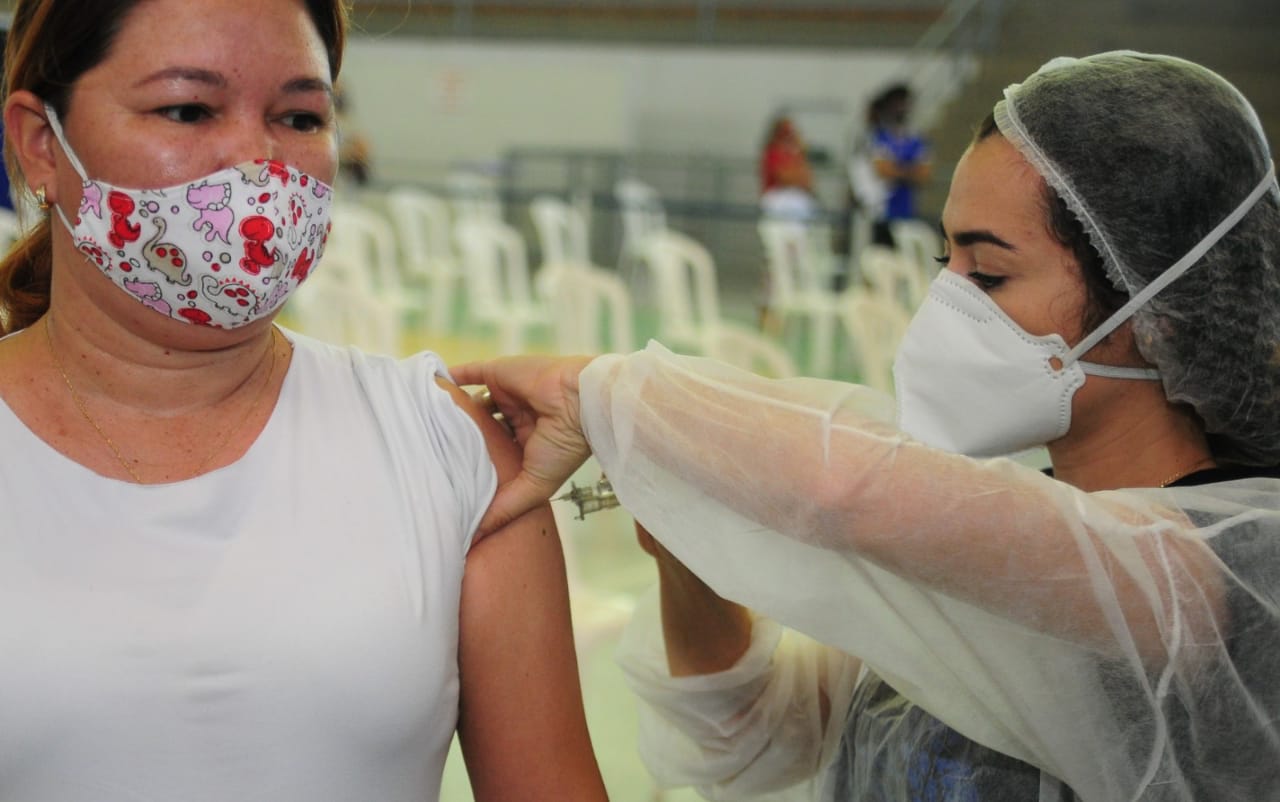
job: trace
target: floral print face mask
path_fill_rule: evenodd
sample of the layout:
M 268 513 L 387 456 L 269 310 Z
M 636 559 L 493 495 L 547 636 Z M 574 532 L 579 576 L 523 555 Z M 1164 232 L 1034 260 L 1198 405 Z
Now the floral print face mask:
M 83 181 L 83 196 L 73 225 L 59 206 L 55 211 L 70 233 L 77 248 L 117 286 L 148 307 L 175 320 L 221 328 L 236 328 L 274 313 L 309 274 L 322 255 L 330 227 L 331 186 L 279 161 L 261 159 L 226 168 L 194 181 L 162 189 L 126 189 L 90 178 L 67 142 L 54 110 L 45 106 L 51 126 L 68 159 Z

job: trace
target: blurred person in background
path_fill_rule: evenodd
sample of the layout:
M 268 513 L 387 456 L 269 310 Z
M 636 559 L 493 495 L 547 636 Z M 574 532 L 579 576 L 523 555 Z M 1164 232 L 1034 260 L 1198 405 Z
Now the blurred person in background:
M 918 216 L 917 201 L 920 188 L 928 182 L 932 173 L 932 155 L 928 140 L 909 125 L 913 99 L 910 88 L 903 83 L 887 87 L 871 101 L 868 111 L 869 129 L 865 147 L 866 157 L 872 169 L 867 172 L 861 162 L 855 162 L 857 171 L 852 176 L 855 197 L 862 199 L 869 210 L 873 210 L 872 243 L 894 247 L 892 225 L 895 221 L 914 219 Z
M 760 159 L 761 210 L 767 216 L 806 221 L 811 220 L 821 212 L 814 194 L 814 180 L 805 145 L 791 118 L 783 115 L 770 122 Z
M 372 177 L 372 160 L 371 147 L 367 137 L 355 124 L 351 115 L 352 110 L 349 90 L 340 82 L 334 86 L 334 103 L 339 143 L 339 164 L 340 176 L 347 179 L 356 187 L 363 187 L 368 185 Z

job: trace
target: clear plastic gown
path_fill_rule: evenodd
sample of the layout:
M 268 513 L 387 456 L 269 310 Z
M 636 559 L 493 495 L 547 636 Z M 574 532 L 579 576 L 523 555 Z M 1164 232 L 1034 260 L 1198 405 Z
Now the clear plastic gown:
M 1011 460 L 975 460 L 923 447 L 892 428 L 889 400 L 863 387 L 811 379 L 769 381 L 708 360 L 676 356 L 655 345 L 635 355 L 599 357 L 581 376 L 582 427 L 623 505 L 675 555 L 722 595 L 860 660 L 868 672 L 969 739 L 1039 768 L 1086 800 L 1256 800 L 1280 796 L 1280 607 L 1280 481 L 1259 477 L 1196 487 L 1084 493 Z M 738 792 L 769 787 L 750 778 L 752 766 L 723 757 L 726 777 L 701 776 L 700 782 Z M 743 725 L 758 694 L 738 688 L 723 696 L 727 726 Z M 831 755 L 829 728 L 808 740 L 812 762 Z M 893 751 L 894 743 L 852 743 L 851 749 Z

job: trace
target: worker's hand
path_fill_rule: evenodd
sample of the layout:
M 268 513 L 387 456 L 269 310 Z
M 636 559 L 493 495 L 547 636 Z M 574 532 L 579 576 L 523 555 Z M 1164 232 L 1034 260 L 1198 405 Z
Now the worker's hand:
M 485 385 L 488 390 L 477 398 L 503 419 L 524 452 L 521 470 L 516 477 L 500 486 L 479 527 L 480 536 L 492 532 L 549 499 L 587 458 L 590 451 L 579 421 L 578 376 L 592 357 L 530 357 L 507 357 L 450 368 L 451 374 L 460 385 Z

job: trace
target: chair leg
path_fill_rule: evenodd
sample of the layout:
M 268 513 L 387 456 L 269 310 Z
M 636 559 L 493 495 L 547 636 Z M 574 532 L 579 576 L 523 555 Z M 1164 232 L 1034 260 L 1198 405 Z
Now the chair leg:
M 814 376 L 824 378 L 830 377 L 833 369 L 833 342 L 835 333 L 833 316 L 826 314 L 814 314 L 812 318 L 811 330 L 812 340 L 810 344 L 811 352 L 810 366 Z
M 430 283 L 429 288 L 430 295 L 429 302 L 429 327 L 438 334 L 446 334 L 450 332 L 451 322 L 451 309 L 453 298 L 453 282 L 447 279 L 442 281 L 434 281 Z

